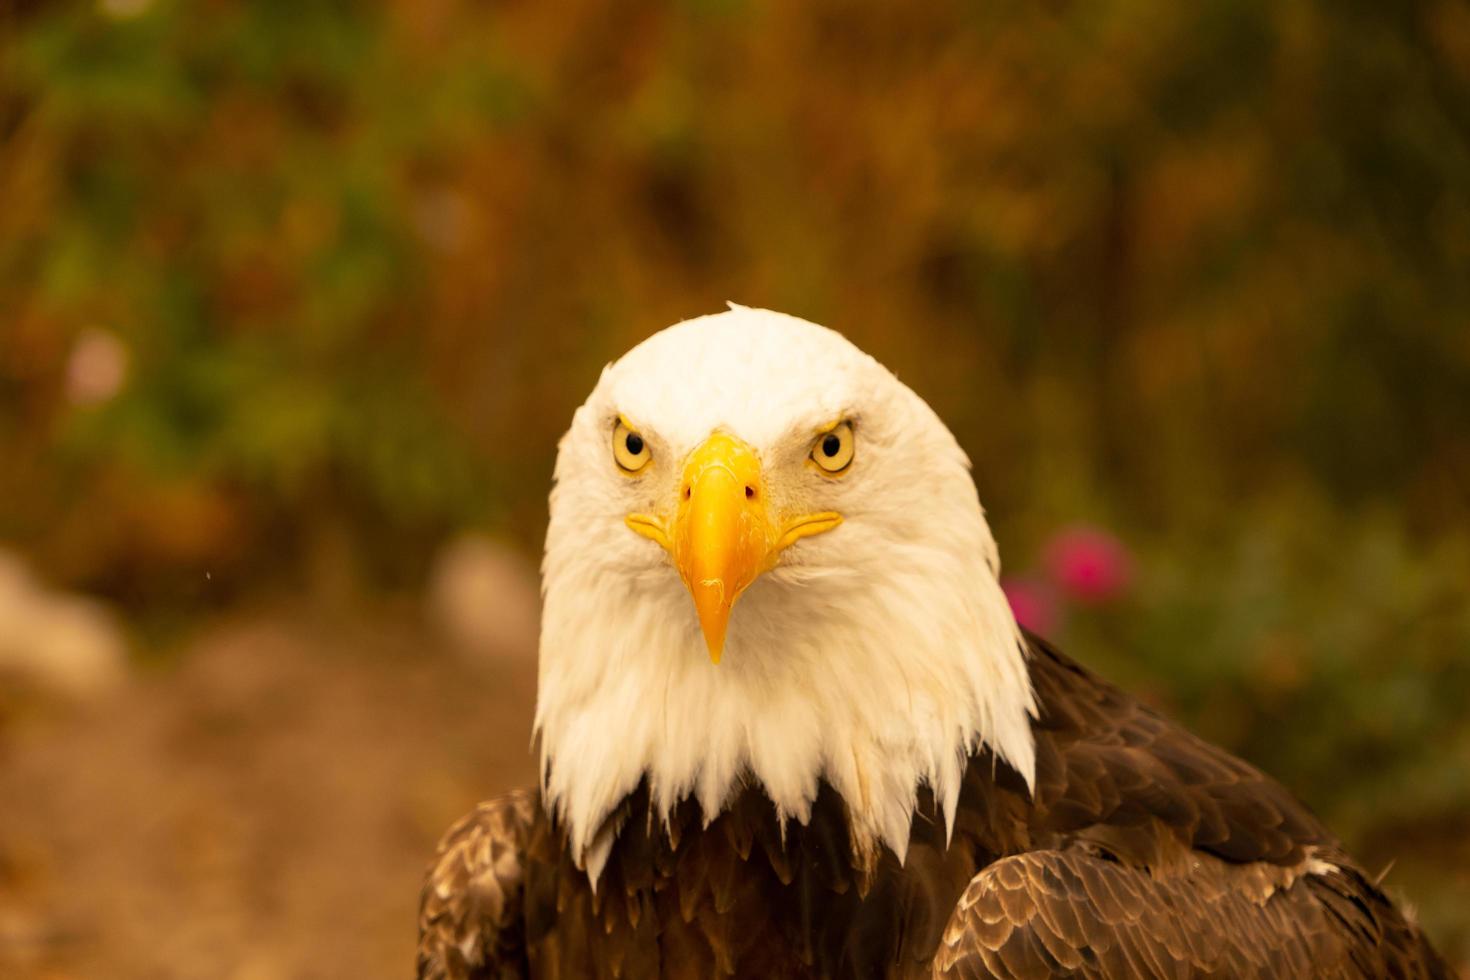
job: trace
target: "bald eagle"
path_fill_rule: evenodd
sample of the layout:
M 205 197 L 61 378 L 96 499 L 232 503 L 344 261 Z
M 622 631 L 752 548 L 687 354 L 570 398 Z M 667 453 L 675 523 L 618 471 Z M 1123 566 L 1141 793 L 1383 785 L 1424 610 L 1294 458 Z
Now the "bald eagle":
M 658 332 L 606 369 L 559 446 L 543 569 L 544 603 L 535 727 L 541 754 L 541 784 L 485 802 L 446 832 L 422 890 L 418 968 L 420 978 L 745 977 L 1448 977 L 1427 941 L 1308 810 L 1268 776 L 1161 717 L 1017 625 L 998 582 L 999 559 L 963 451 L 929 406 L 885 368 L 833 331 L 785 315 L 735 307 Z

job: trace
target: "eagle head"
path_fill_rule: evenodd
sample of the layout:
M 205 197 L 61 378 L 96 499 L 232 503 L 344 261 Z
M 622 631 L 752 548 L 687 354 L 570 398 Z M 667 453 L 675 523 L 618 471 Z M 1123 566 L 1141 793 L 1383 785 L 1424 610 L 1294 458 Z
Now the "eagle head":
M 833 331 L 784 314 L 733 306 L 728 311 L 683 322 L 654 335 L 605 369 L 559 446 L 543 570 L 544 603 L 536 723 L 542 754 L 543 798 L 566 828 L 573 854 L 595 882 L 617 828 L 609 819 L 618 803 L 645 779 L 654 809 L 665 816 L 691 796 L 711 821 L 743 785 L 759 784 L 783 820 L 805 821 L 823 779 L 843 796 L 856 846 L 886 845 L 903 859 L 919 786 L 929 786 L 951 825 L 966 759 L 983 743 L 1030 781 L 1034 770 L 1030 716 L 1035 713 L 1020 633 L 999 586 L 997 554 L 962 449 L 928 405 L 884 367 Z

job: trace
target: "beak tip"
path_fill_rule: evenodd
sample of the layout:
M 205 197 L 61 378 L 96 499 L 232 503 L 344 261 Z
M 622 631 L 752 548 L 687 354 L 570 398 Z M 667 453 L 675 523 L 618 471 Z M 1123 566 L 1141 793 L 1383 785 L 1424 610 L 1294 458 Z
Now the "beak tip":
M 726 583 L 722 578 L 712 577 L 698 580 L 692 590 L 695 596 L 695 604 L 701 631 L 712 663 L 718 666 L 725 646 L 727 628 L 732 605 L 726 590 Z
M 725 643 L 725 637 L 728 612 L 723 615 L 709 617 L 701 622 L 701 629 L 711 661 L 715 665 L 719 665 Z

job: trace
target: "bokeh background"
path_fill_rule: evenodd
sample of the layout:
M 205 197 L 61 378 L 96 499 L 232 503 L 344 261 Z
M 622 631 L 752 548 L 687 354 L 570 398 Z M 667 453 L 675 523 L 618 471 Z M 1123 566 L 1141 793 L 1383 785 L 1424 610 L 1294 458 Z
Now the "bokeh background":
M 603 364 L 658 327 L 738 300 L 833 324 L 888 364 L 933 404 L 971 454 L 1018 610 L 1084 661 L 1281 778 L 1319 811 L 1461 965 L 1470 961 L 1470 100 L 1470 8 L 1458 0 L 1132 0 L 907 4 L 471 0 L 3 0 L 0 25 L 0 975 L 25 977 L 395 977 L 410 971 L 418 876 L 441 828 L 478 798 L 533 776 L 527 733 L 534 691 L 535 571 L 555 442 Z

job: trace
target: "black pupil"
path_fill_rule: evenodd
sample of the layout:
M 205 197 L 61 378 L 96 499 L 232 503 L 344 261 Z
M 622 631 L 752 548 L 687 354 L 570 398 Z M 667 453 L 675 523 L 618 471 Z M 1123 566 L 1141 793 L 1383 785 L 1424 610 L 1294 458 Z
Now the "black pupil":
M 640 455 L 644 447 L 643 439 L 638 435 L 630 432 L 625 439 L 625 445 L 629 453 L 634 456 Z
M 821 449 L 826 457 L 834 457 L 839 453 L 841 446 L 841 438 L 835 434 L 829 434 L 823 440 Z

